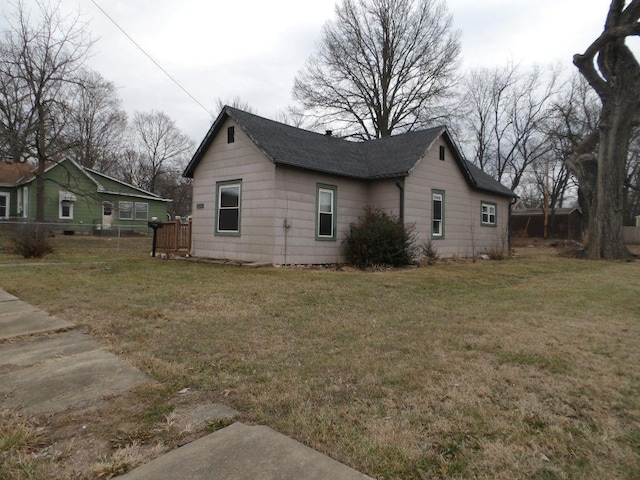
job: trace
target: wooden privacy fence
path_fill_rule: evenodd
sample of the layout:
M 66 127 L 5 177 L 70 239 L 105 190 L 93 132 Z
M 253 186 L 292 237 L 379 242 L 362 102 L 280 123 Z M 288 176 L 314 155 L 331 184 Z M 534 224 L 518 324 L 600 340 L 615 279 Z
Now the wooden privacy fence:
M 164 222 L 163 227 L 157 230 L 157 248 L 168 252 L 171 251 L 184 251 L 188 252 L 190 250 L 192 223 L 189 218 L 188 222 L 172 221 Z

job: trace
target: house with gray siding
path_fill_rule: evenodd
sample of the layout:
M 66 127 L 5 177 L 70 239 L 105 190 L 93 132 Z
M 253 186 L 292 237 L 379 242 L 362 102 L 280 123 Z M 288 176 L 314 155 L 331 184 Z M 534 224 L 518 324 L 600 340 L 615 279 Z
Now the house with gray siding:
M 458 255 L 466 258 L 490 250 L 508 248 L 510 208 L 515 194 L 464 159 L 444 126 L 363 142 L 354 142 L 293 127 L 227 106 L 218 116 L 185 170 L 183 175 L 193 179 L 192 241 L 191 254 L 200 257 L 280 264 L 328 264 L 345 262 L 344 242 L 351 224 L 358 221 L 366 207 L 377 207 L 414 225 L 419 244 L 430 239 L 441 257 Z

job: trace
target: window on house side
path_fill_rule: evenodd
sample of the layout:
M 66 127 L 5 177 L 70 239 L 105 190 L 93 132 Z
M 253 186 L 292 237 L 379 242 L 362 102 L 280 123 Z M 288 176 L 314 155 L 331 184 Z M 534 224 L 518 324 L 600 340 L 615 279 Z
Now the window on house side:
M 217 200 L 217 212 L 216 232 L 220 234 L 240 235 L 241 184 L 242 183 L 219 183 L 217 186 L 218 191 Z
M 434 191 L 432 194 L 432 238 L 444 238 L 444 192 L 438 191 Z
M 440 146 L 439 149 L 439 159 L 442 161 L 446 160 L 445 159 L 445 148 L 444 146 Z
M 144 203 L 136 202 L 135 205 L 135 220 L 147 220 L 148 218 L 148 203 Z
M 4 218 L 5 219 L 9 217 L 9 194 L 7 193 L 0 193 L 0 218 Z
M 73 202 L 68 200 L 64 200 L 60 202 L 59 217 L 61 219 L 73 219 Z
M 234 126 L 229 126 L 227 130 L 227 143 L 234 143 L 235 139 L 235 130 Z
M 322 240 L 335 240 L 336 236 L 335 228 L 336 224 L 335 208 L 336 194 L 336 186 L 322 185 L 317 185 L 317 224 L 316 229 L 317 239 Z
M 121 201 L 118 205 L 119 209 L 119 219 L 122 220 L 132 220 L 133 218 L 133 204 L 134 203 L 130 202 Z
M 481 207 L 482 220 L 481 221 L 482 225 L 489 226 L 496 226 L 496 204 L 486 202 L 482 202 Z

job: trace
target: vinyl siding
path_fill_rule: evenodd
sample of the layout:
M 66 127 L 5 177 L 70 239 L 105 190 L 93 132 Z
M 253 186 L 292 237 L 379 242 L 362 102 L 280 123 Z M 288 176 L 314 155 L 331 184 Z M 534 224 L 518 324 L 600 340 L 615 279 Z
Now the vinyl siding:
M 192 253 L 196 256 L 247 261 L 273 262 L 274 238 L 273 218 L 274 214 L 274 193 L 275 167 L 259 150 L 234 121 L 228 120 L 195 170 L 193 188 L 193 218 Z M 216 201 L 216 182 L 238 180 L 242 182 L 241 195 L 240 235 L 235 237 L 215 235 Z M 226 132 L 229 126 L 235 126 L 235 142 L 228 144 Z
M 344 242 L 349 232 L 349 226 L 361 217 L 366 206 L 378 207 L 395 216 L 400 215 L 400 190 L 396 184 L 397 179 L 362 181 L 273 164 L 232 120 L 228 119 L 195 169 L 193 176 L 193 222 L 192 253 L 196 256 L 244 261 L 260 261 L 278 264 L 328 264 L 345 262 Z M 431 198 L 433 190 L 444 191 L 444 238 L 433 241 L 440 255 L 446 257 L 454 255 L 469 256 L 507 244 L 509 199 L 477 191 L 469 187 L 446 143 L 441 140 L 436 143 L 404 181 L 405 203 L 404 221 L 414 224 L 419 244 L 431 238 Z M 216 186 L 219 181 L 242 181 L 240 236 L 218 236 L 214 234 L 216 213 Z M 336 187 L 336 240 L 316 239 L 317 184 Z M 481 201 L 496 203 L 497 227 L 481 226 Z M 229 126 L 235 126 L 235 141 L 228 145 L 226 131 Z M 445 161 L 439 160 L 439 146 L 445 146 Z
M 442 257 L 449 257 L 453 255 L 468 256 L 476 255 L 490 249 L 507 245 L 509 200 L 504 197 L 478 191 L 469 187 L 445 141 L 440 140 L 423 158 L 405 181 L 405 222 L 415 224 L 416 232 L 420 243 L 431 238 L 431 202 L 433 190 L 444 191 L 444 237 L 440 239 L 433 239 L 433 243 Z M 491 202 L 497 204 L 497 227 L 481 226 L 481 201 Z M 445 161 L 439 160 L 439 146 L 445 146 Z
M 276 170 L 276 213 L 274 219 L 275 245 L 274 263 L 283 264 L 320 264 L 343 263 L 345 259 L 343 242 L 348 234 L 350 224 L 357 221 L 358 217 L 362 215 L 367 199 L 367 184 L 363 182 L 286 167 L 279 166 Z M 318 184 L 336 186 L 336 241 L 316 240 L 316 193 Z M 290 227 L 285 229 L 285 220 Z
M 376 208 L 380 208 L 389 214 L 399 217 L 400 213 L 400 197 L 401 193 L 396 184 L 397 179 L 391 179 L 387 180 L 382 180 L 371 183 L 368 188 L 368 197 L 367 204 L 372 207 Z
M 129 196 L 129 193 L 141 194 L 139 190 L 123 186 L 123 194 L 117 195 L 98 193 L 98 186 L 92 181 L 70 161 L 65 161 L 47 171 L 45 181 L 45 220 L 60 225 L 68 224 L 68 230 L 93 230 L 96 225 L 102 225 L 102 208 L 103 202 L 109 202 L 113 204 L 113 220 L 112 227 L 134 228 L 138 230 L 147 228 L 147 223 L 153 216 L 164 222 L 167 217 L 167 203 L 159 200 Z M 148 204 L 147 219 L 139 220 L 120 220 L 118 213 L 119 202 L 144 203 Z M 59 219 L 59 194 L 62 190 L 73 193 L 77 199 L 73 204 L 73 219 Z M 34 219 L 36 215 L 37 192 L 36 181 L 33 180 L 27 184 L 29 194 L 28 209 L 29 218 Z

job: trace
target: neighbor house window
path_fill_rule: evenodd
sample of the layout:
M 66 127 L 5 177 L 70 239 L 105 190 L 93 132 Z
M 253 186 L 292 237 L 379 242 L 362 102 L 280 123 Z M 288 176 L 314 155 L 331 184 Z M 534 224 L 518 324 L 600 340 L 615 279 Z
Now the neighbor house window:
M 317 240 L 336 240 L 336 199 L 337 187 L 329 185 L 317 184 L 317 206 L 316 237 Z
M 444 238 L 444 191 L 436 190 L 432 190 L 432 238 Z
M 135 220 L 147 220 L 148 218 L 148 203 L 142 203 L 136 202 L 135 205 Z
M 9 218 L 9 193 L 0 193 L 0 218 L 5 219 Z
M 220 182 L 217 183 L 216 230 L 216 234 L 240 236 L 241 193 L 242 187 L 241 181 L 237 180 L 236 181 Z
M 133 220 L 133 202 L 122 201 L 118 203 L 119 217 L 120 220 Z
M 488 202 L 482 202 L 481 207 L 481 215 L 482 217 L 481 224 L 485 226 L 496 226 L 496 204 Z
M 62 219 L 73 219 L 73 202 L 69 201 L 63 201 L 60 203 L 60 207 L 59 218 Z
M 72 192 L 64 191 L 59 191 L 59 219 L 73 219 L 73 205 L 77 198 Z

